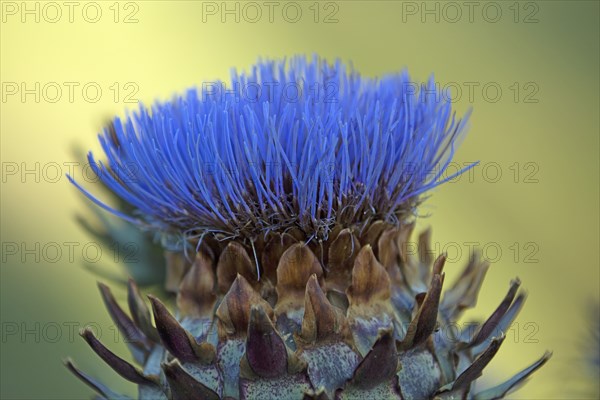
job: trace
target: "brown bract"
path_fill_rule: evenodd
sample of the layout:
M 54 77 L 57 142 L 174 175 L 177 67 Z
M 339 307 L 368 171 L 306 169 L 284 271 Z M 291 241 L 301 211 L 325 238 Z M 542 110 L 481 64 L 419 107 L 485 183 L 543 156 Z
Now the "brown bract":
M 139 369 L 107 350 L 88 329 L 81 334 L 96 353 L 124 378 L 138 385 L 140 399 L 331 399 L 365 399 L 466 398 L 489 399 L 500 398 L 523 381 L 548 360 L 547 354 L 506 382 L 473 396 L 472 385 L 502 345 L 503 335 L 522 307 L 526 295 L 519 291 L 520 280 L 514 280 L 505 297 L 471 338 L 446 328 L 473 306 L 489 264 L 473 256 L 457 281 L 443 292 L 445 255 L 434 255 L 430 249 L 431 231 L 427 230 L 411 242 L 414 224 L 391 226 L 378 220 L 366 228 L 336 227 L 325 242 L 306 243 L 296 232 L 269 235 L 250 244 L 229 240 L 212 240 L 202 243 L 192 263 L 184 255 L 167 254 L 168 274 L 167 286 L 172 289 L 177 282 L 177 311 L 172 313 L 158 298 L 149 295 L 154 322 L 144 298 L 133 281 L 129 282 L 128 301 L 131 317 L 123 311 L 107 286 L 100 284 L 102 297 L 116 325 L 126 338 L 135 360 L 145 368 Z M 107 399 L 119 396 L 68 362 L 68 368 Z

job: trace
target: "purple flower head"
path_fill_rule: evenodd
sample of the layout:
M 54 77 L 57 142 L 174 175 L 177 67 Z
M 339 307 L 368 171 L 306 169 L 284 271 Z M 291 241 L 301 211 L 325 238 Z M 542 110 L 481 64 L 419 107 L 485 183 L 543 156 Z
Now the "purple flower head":
M 465 171 L 468 167 L 452 175 L 447 175 L 447 168 L 452 159 L 457 141 L 464 131 L 466 118 L 456 119 L 449 101 L 437 90 L 432 79 L 420 87 L 411 82 L 406 72 L 384 76 L 378 79 L 363 77 L 339 61 L 331 64 L 319 58 L 296 57 L 286 61 L 260 61 L 247 73 L 233 73 L 232 82 L 205 84 L 167 102 L 156 102 L 150 109 L 143 106 L 123 120 L 117 117 L 99 137 L 107 162 L 97 162 L 93 154 L 88 154 L 88 160 L 103 183 L 137 210 L 136 215 L 126 215 L 107 206 L 75 182 L 76 186 L 100 206 L 130 221 L 158 232 L 176 232 L 191 236 L 216 233 L 253 240 L 258 235 L 295 228 L 302 230 L 308 238 L 325 238 L 335 224 L 363 226 L 378 218 L 397 225 L 413 213 L 424 192 Z

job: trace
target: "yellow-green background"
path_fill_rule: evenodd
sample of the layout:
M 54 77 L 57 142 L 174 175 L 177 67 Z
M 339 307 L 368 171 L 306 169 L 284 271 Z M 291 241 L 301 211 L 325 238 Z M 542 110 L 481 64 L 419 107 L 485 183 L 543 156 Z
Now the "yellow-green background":
M 464 179 L 437 189 L 422 211 L 433 214 L 420 225 L 433 225 L 435 242 L 499 242 L 504 256 L 491 268 L 472 318 L 489 315 L 507 290 L 509 279 L 519 275 L 530 296 L 518 319 L 521 333 L 518 344 L 510 336 L 484 376 L 490 379 L 503 379 L 527 365 L 549 348 L 555 356 L 513 399 L 577 398 L 587 327 L 590 323 L 584 311 L 589 299 L 597 299 L 599 290 L 599 116 L 599 9 L 597 1 L 538 1 L 537 23 L 515 23 L 508 3 L 500 3 L 504 14 L 498 23 L 487 23 L 477 11 L 471 23 L 466 15 L 457 23 L 421 21 L 419 15 L 402 19 L 402 1 L 339 1 L 338 24 L 314 23 L 308 14 L 297 24 L 286 23 L 278 13 L 273 23 L 221 22 L 216 16 L 203 23 L 201 1 L 138 1 L 137 24 L 113 23 L 110 2 L 100 2 L 104 17 L 97 24 L 86 23 L 76 11 L 74 22 L 38 23 L 8 16 L 1 28 L 1 82 L 98 82 L 105 92 L 98 103 L 84 102 L 79 93 L 72 104 L 64 97 L 56 103 L 35 103 L 30 95 L 24 104 L 16 95 L 1 103 L 1 162 L 25 162 L 28 167 L 41 163 L 74 161 L 72 145 L 98 149 L 95 136 L 105 118 L 135 105 L 114 101 L 108 88 L 114 82 L 135 82 L 139 87 L 137 98 L 147 103 L 208 79 L 228 78 L 230 67 L 248 68 L 259 56 L 282 57 L 299 53 L 351 60 L 364 75 L 374 76 L 407 66 L 415 79 L 424 79 L 434 71 L 439 82 L 498 82 L 504 92 L 500 102 L 487 102 L 478 90 L 471 105 L 465 95 L 455 106 L 460 113 L 474 106 L 470 132 L 456 156 L 457 161 L 497 162 L 504 176 L 496 183 L 486 182 L 478 169 L 474 182 Z M 54 322 L 63 326 L 62 337 L 55 343 L 10 337 L 1 343 L 1 399 L 87 399 L 91 391 L 67 372 L 60 360 L 71 355 L 83 369 L 130 394 L 134 390 L 97 359 L 77 335 L 74 341 L 69 340 L 64 322 L 98 322 L 110 339 L 110 323 L 95 286 L 96 277 L 81 268 L 81 256 L 75 262 L 35 263 L 31 257 L 23 263 L 13 255 L 1 267 L 1 322 L 45 326 Z M 86 211 L 82 196 L 63 178 L 56 183 L 38 182 L 30 174 L 25 180 L 9 175 L 2 184 L 1 241 L 16 243 L 90 241 L 74 223 L 73 213 Z M 535 242 L 539 247 L 536 263 L 515 262 L 508 245 Z M 510 84 L 533 82 L 539 87 L 536 103 L 514 102 Z M 536 163 L 538 183 L 513 183 L 511 164 Z M 529 321 L 538 325 L 537 343 L 523 343 L 523 325 Z M 125 355 L 125 345 L 106 339 L 114 350 Z M 463 263 L 449 264 L 450 279 Z M 521 2 L 521 21 L 529 9 Z M 306 13 L 310 3 L 302 3 Z

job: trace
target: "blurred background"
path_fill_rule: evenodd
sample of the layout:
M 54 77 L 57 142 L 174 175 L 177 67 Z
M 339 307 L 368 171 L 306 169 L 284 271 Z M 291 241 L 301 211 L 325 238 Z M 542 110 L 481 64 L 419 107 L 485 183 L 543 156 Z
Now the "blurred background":
M 127 351 L 105 311 L 96 286 L 97 276 L 83 267 L 85 263 L 117 273 L 116 263 L 126 260 L 128 249 L 101 246 L 75 223 L 75 214 L 91 215 L 87 201 L 64 177 L 70 172 L 93 192 L 100 190 L 74 149 L 99 151 L 96 135 L 109 117 L 136 108 L 138 100 L 147 104 L 208 80 L 228 79 L 230 68 L 247 69 L 259 56 L 280 58 L 296 54 L 313 54 L 350 61 L 362 74 L 374 77 L 406 67 L 415 81 L 426 80 L 433 71 L 438 85 L 453 97 L 459 115 L 473 107 L 470 131 L 455 157 L 456 167 L 475 161 L 481 162 L 472 172 L 435 190 L 423 207 L 419 227 L 432 226 L 436 252 L 449 251 L 448 283 L 468 260 L 470 248 L 476 245 L 492 263 L 477 306 L 466 318 L 484 318 L 493 311 L 506 292 L 510 279 L 519 276 L 530 296 L 497 357 L 486 370 L 484 380 L 504 380 L 551 349 L 555 356 L 511 399 L 551 399 L 592 398 L 598 390 L 598 375 L 586 381 L 585 360 L 598 346 L 589 330 L 598 324 L 598 312 L 589 310 L 599 297 L 599 5 L 597 1 L 458 2 L 366 1 L 271 2 L 130 1 L 118 2 L 1 2 L 1 156 L 2 160 L 1 213 L 1 399 L 88 399 L 92 392 L 64 368 L 61 360 L 70 355 L 82 369 L 132 396 L 134 389 L 103 364 L 76 333 L 90 323 L 108 346 L 121 355 Z M 115 289 L 120 300 L 125 300 L 123 287 Z

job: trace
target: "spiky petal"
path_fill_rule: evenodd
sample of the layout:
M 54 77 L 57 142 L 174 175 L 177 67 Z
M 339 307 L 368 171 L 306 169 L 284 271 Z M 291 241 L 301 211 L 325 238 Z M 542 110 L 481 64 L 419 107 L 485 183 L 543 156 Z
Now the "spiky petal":
M 281 232 L 296 226 L 308 237 L 326 238 L 335 224 L 350 225 L 376 219 L 397 223 L 412 213 L 422 193 L 451 178 L 445 171 L 454 154 L 455 145 L 465 130 L 466 118 L 456 120 L 449 101 L 445 101 L 432 78 L 419 93 L 406 72 L 384 76 L 378 79 L 363 77 L 339 61 L 332 64 L 318 58 L 295 57 L 287 61 L 261 61 L 248 73 L 234 74 L 228 87 L 241 92 L 237 97 L 215 92 L 214 85 L 191 89 L 184 95 L 140 109 L 124 119 L 116 118 L 99 138 L 108 162 L 98 162 L 90 152 L 89 162 L 104 184 L 139 211 L 139 218 L 113 210 L 77 184 L 92 200 L 128 220 L 163 231 L 185 232 L 191 236 L 217 232 L 249 239 L 276 229 Z M 252 97 L 245 93 L 246 88 L 258 88 Z M 290 88 L 299 92 L 292 97 Z
M 147 326 L 146 305 L 134 286 L 130 285 L 129 303 L 134 318 L 130 318 L 118 305 L 106 287 L 100 286 L 110 312 L 121 327 L 131 329 L 134 334 L 133 354 L 141 354 L 141 371 L 108 350 L 88 330 L 82 333 L 93 350 L 119 374 L 139 386 L 140 400 L 201 398 L 266 399 L 455 399 L 500 399 L 524 381 L 549 359 L 547 354 L 505 382 L 475 395 L 472 387 L 499 349 L 506 332 L 525 300 L 517 279 L 512 282 L 506 296 L 471 338 L 453 337 L 440 329 L 464 310 L 465 304 L 453 301 L 457 289 L 472 281 L 476 270 L 487 269 L 488 263 L 471 260 L 458 281 L 443 294 L 445 255 L 435 260 L 406 254 L 391 261 L 389 247 L 408 240 L 406 227 L 384 226 L 377 235 L 362 236 L 365 243 L 353 259 L 349 274 L 340 270 L 339 257 L 330 257 L 332 264 L 323 264 L 305 243 L 294 243 L 284 250 L 276 266 L 264 266 L 276 272 L 260 281 L 250 281 L 238 273 L 225 294 L 218 289 L 231 279 L 226 262 L 214 262 L 210 256 L 199 253 L 194 264 L 180 282 L 178 303 L 191 311 L 175 315 L 157 298 L 149 296 L 156 325 Z M 359 242 L 356 229 L 338 229 L 338 236 L 324 245 L 347 244 Z M 103 396 L 120 398 L 105 387 L 69 364 L 71 370 Z M 218 259 L 231 252 L 231 243 L 224 246 L 214 243 L 210 252 Z M 239 244 L 233 245 L 242 261 L 247 250 Z M 211 279 L 198 283 L 198 271 L 202 271 Z M 414 293 L 413 299 L 398 298 L 397 293 Z M 413 272 L 402 279 L 394 279 L 402 270 Z M 349 281 L 337 275 L 350 276 Z

